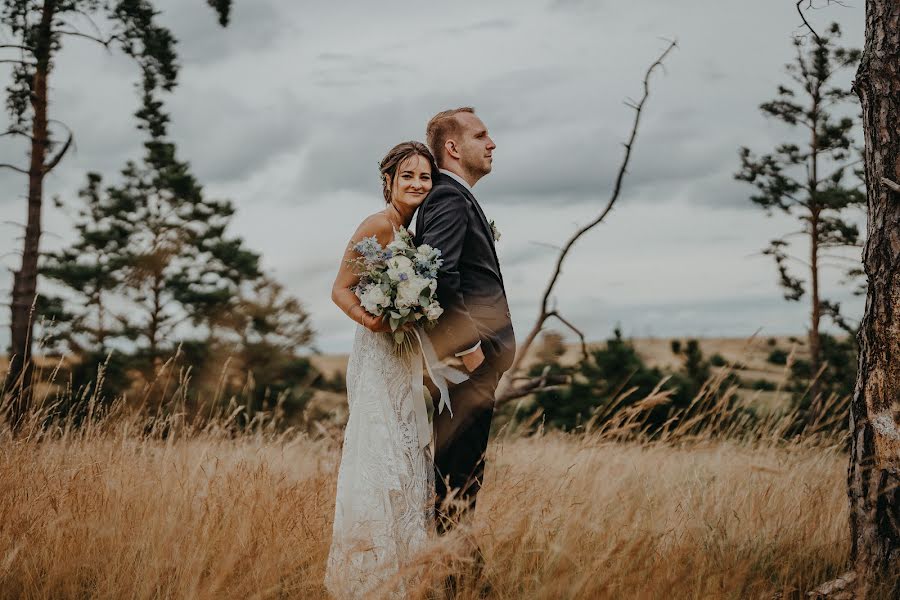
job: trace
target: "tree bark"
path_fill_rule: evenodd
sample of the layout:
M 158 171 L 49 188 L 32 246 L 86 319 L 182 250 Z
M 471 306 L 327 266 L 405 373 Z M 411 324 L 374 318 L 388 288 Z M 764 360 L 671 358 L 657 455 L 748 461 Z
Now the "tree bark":
M 33 309 L 36 297 L 40 238 L 42 231 L 42 210 L 43 184 L 46 173 L 46 161 L 49 139 L 47 112 L 48 86 L 52 47 L 52 30 L 55 7 L 55 0 L 46 0 L 42 9 L 42 13 L 34 55 L 36 63 L 32 86 L 31 100 L 33 115 L 29 172 L 27 219 L 21 267 L 14 274 L 11 308 L 11 358 L 6 391 L 12 396 L 11 417 L 13 427 L 18 428 L 30 405 L 32 377 L 33 371 L 32 357 Z
M 821 304 L 819 290 L 819 221 L 820 209 L 817 195 L 818 177 L 819 145 L 820 92 L 817 86 L 813 94 L 813 108 L 810 175 L 809 179 L 810 213 L 811 256 L 810 260 L 811 280 L 811 325 L 809 334 L 811 383 L 809 392 L 811 400 L 807 421 L 810 425 L 817 421 L 822 408 L 820 376 L 821 364 L 820 328 L 821 312 Z
M 862 106 L 868 201 L 867 239 L 863 255 L 864 268 L 868 278 L 866 306 L 859 333 L 859 364 L 856 387 L 851 407 L 851 449 L 848 479 L 853 566 L 857 576 L 857 597 L 869 596 L 888 581 L 895 586 L 900 554 L 900 409 L 900 195 L 881 180 L 900 181 L 900 24 L 900 0 L 866 0 L 866 43 L 854 86 Z

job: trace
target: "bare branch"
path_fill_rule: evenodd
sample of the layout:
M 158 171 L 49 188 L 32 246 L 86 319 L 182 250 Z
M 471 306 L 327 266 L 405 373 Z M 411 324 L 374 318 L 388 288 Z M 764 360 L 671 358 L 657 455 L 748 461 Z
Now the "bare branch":
M 5 132 L 0 133 L 0 137 L 15 136 L 19 136 L 24 137 L 31 138 L 31 136 L 25 132 L 17 129 L 10 129 Z
M 73 12 L 85 18 L 92 27 L 96 33 L 97 37 L 102 37 L 103 33 L 90 14 L 85 11 L 77 9 L 74 9 Z
M 796 5 L 797 10 L 800 15 L 804 25 L 814 36 L 819 43 L 823 42 L 820 37 L 809 23 L 806 18 L 801 7 L 804 1 L 808 1 L 806 9 L 814 10 L 821 7 L 816 7 L 813 2 L 813 0 L 797 0 Z M 835 4 L 844 8 L 850 8 L 850 6 L 841 0 L 827 0 L 825 6 L 829 6 Z
M 29 171 L 10 164 L 2 163 L 0 163 L 0 168 L 4 168 L 8 169 L 24 174 L 29 174 Z
M 109 52 L 111 44 L 115 41 L 121 41 L 121 38 L 117 35 L 112 35 L 105 39 L 95 36 L 76 31 L 66 30 L 58 30 L 57 33 L 86 39 L 93 41 L 105 47 Z
M 797 0 L 796 7 L 798 12 L 804 24 L 814 36 L 816 38 L 817 42 L 821 43 L 821 39 L 819 36 L 807 20 L 801 6 L 805 0 Z M 808 8 L 812 8 L 812 0 L 809 0 Z
M 657 60 L 651 65 L 645 75 L 643 84 L 644 88 L 644 93 L 639 103 L 634 106 L 636 112 L 633 126 L 629 139 L 625 144 L 625 154 L 617 177 L 612 195 L 605 208 L 598 217 L 586 225 L 577 230 L 564 247 L 559 257 L 553 274 L 543 296 L 542 305 L 544 312 L 546 312 L 549 298 L 561 273 L 562 264 L 568 253 L 577 241 L 586 233 L 602 222 L 613 207 L 619 196 L 630 158 L 633 145 L 637 134 L 640 118 L 644 104 L 649 94 L 649 78 L 653 71 L 662 64 L 664 59 L 677 44 L 673 41 Z
M 586 362 L 589 358 L 588 348 L 584 334 L 570 322 L 564 318 L 555 310 L 547 314 L 548 317 L 554 317 L 579 336 L 581 345 L 582 355 L 582 360 Z
M 515 373 L 552 311 L 549 307 L 550 298 L 561 274 L 563 262 L 575 244 L 582 236 L 602 222 L 612 209 L 619 197 L 630 160 L 643 109 L 650 92 L 649 81 L 655 70 L 662 67 L 663 62 L 673 49 L 677 47 L 677 41 L 668 40 L 668 46 L 646 70 L 643 80 L 643 93 L 641 99 L 634 104 L 635 115 L 628 140 L 624 145 L 625 151 L 610 198 L 604 208 L 597 217 L 574 233 L 563 247 L 559 255 L 552 275 L 543 293 L 538 318 L 522 345 L 518 348 L 514 361 L 507 372 L 510 376 Z M 505 377 L 497 396 L 506 398 L 510 392 L 509 379 Z
M 70 147 L 72 143 L 74 138 L 71 131 L 67 140 L 62 149 L 45 165 L 43 170 L 44 174 L 46 174 L 53 170 L 59 163 Z
M 541 375 L 533 378 L 526 378 L 526 383 L 518 385 L 514 388 L 509 388 L 498 395 L 496 401 L 500 404 L 534 394 L 547 391 L 551 391 L 569 382 L 569 377 L 564 375 L 549 375 L 550 367 L 546 366 L 543 370 Z

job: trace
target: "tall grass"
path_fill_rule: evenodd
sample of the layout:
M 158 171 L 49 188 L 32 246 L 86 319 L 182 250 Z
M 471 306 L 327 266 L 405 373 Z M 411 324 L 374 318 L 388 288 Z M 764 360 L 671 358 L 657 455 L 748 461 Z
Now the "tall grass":
M 777 593 L 794 598 L 842 572 L 849 552 L 843 441 L 821 432 L 790 438 L 783 420 L 774 419 L 749 422 L 726 418 L 729 407 L 710 401 L 713 380 L 691 406 L 650 439 L 642 434 L 640 408 L 632 408 L 581 435 L 543 434 L 523 438 L 505 429 L 491 443 L 485 484 L 473 519 L 450 535 L 436 540 L 417 566 L 424 578 L 411 597 L 426 599 L 450 572 L 471 573 L 471 544 L 477 544 L 486 559 L 481 578 L 462 577 L 460 598 L 770 598 Z M 0 428 L 0 598 L 324 598 L 324 566 L 329 546 L 339 448 L 328 436 L 317 440 L 279 423 L 277 407 L 238 424 L 243 407 L 235 402 L 189 407 L 186 374 L 172 374 L 166 384 L 168 403 L 150 409 L 135 399 L 104 404 L 90 394 L 77 400 L 83 405 L 81 424 L 57 414 L 58 403 L 49 395 L 41 397 L 16 435 L 7 425 Z M 663 392 L 643 399 L 644 408 L 667 401 Z

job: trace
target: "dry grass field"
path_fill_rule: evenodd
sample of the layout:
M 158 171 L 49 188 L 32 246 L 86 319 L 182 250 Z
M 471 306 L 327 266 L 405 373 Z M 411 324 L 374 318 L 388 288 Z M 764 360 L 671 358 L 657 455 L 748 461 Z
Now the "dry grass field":
M 521 439 L 502 432 L 492 443 L 484 488 L 474 520 L 449 537 L 437 539 L 421 559 L 422 585 L 410 597 L 429 598 L 429 586 L 451 571 L 465 572 L 471 540 L 482 548 L 486 561 L 482 580 L 465 579 L 459 598 L 535 599 L 710 598 L 794 598 L 842 571 L 848 552 L 844 457 L 839 444 L 824 437 L 782 442 L 762 430 L 743 441 L 671 434 L 664 442 L 639 441 L 610 430 L 587 436 L 548 435 Z M 17 437 L 0 428 L 0 599 L 151 598 L 208 599 L 325 598 L 322 582 L 329 542 L 339 450 L 333 442 L 313 440 L 260 419 L 250 431 L 235 431 L 225 411 L 211 423 L 192 425 L 177 406 L 161 419 L 116 411 L 83 428 L 28 428 Z

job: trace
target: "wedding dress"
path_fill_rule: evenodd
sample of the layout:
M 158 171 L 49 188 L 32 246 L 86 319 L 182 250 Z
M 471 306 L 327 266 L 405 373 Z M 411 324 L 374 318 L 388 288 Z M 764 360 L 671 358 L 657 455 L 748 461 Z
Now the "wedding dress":
M 428 446 L 416 424 L 416 402 L 421 402 L 422 388 L 415 385 L 416 375 L 421 382 L 422 357 L 418 348 L 399 357 L 390 335 L 374 333 L 362 326 L 358 326 L 347 370 L 347 390 L 349 410 L 338 477 L 332 543 L 327 564 L 325 584 L 330 593 L 338 599 L 380 597 L 405 598 L 414 569 L 406 568 L 425 545 L 433 526 L 434 467 Z

